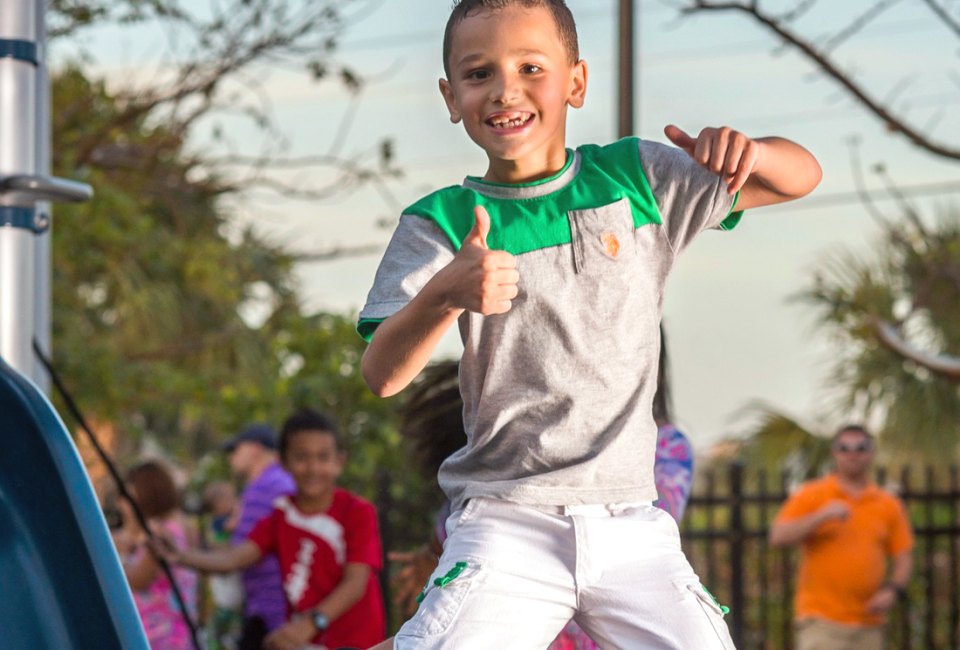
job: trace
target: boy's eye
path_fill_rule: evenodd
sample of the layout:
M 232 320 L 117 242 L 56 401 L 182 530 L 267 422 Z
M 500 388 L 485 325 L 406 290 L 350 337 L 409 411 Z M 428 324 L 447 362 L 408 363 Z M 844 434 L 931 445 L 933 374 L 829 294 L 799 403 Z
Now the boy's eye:
M 488 70 L 479 69 L 475 69 L 477 70 L 472 70 L 467 73 L 466 78 L 472 80 L 482 80 L 488 78 L 489 74 Z
M 542 69 L 541 67 L 535 64 L 525 64 L 521 69 L 523 73 L 529 74 L 533 74 L 541 71 Z

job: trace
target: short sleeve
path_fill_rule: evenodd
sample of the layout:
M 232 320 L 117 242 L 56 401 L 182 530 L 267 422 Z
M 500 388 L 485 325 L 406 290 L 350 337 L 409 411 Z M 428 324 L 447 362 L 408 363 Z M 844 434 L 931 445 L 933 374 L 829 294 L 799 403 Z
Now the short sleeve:
M 913 533 L 907 515 L 901 502 L 894 499 L 891 510 L 891 534 L 889 538 L 887 551 L 889 555 L 894 556 L 899 555 L 912 549 L 914 544 Z
M 667 238 L 673 250 L 678 253 L 682 250 L 701 232 L 708 229 L 732 229 L 739 220 L 741 213 L 733 211 L 736 199 L 727 192 L 727 184 L 717 175 L 702 167 L 681 149 L 660 144 L 641 140 L 639 145 L 641 165 L 660 212 Z
M 256 523 L 250 533 L 248 534 L 247 539 L 253 542 L 260 549 L 261 555 L 267 555 L 275 553 L 277 535 L 281 514 L 278 510 L 273 510 L 270 514 Z
M 809 515 L 818 509 L 821 504 L 821 500 L 817 495 L 817 491 L 811 486 L 802 486 L 789 496 L 787 500 L 777 514 L 774 523 L 785 523 Z
M 365 501 L 359 500 L 350 508 L 345 527 L 346 549 L 346 562 L 365 564 L 378 572 L 383 566 L 383 555 L 376 510 L 373 505 Z
M 361 311 L 357 330 L 369 342 L 379 323 L 396 313 L 412 300 L 435 274 L 452 260 L 455 254 L 453 246 L 445 233 L 432 220 L 416 215 L 403 215 L 388 245 L 375 276 L 374 284 L 369 293 L 364 307 Z

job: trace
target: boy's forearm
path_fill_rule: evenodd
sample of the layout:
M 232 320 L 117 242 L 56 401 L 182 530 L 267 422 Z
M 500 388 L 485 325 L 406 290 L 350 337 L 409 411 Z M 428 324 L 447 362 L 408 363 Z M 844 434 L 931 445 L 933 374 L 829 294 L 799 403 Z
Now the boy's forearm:
M 346 566 L 343 579 L 315 609 L 328 617 L 332 621 L 338 618 L 360 600 L 366 591 L 371 570 L 369 566 L 358 563 L 351 563 Z
M 742 189 L 736 209 L 748 209 L 783 202 L 801 197 L 812 191 L 821 180 L 822 170 L 813 155 L 803 147 L 791 141 L 776 137 L 767 137 L 754 139 L 763 146 L 756 167 Z
M 364 354 L 362 364 L 363 376 L 371 390 L 380 397 L 388 397 L 401 391 L 423 370 L 446 331 L 454 324 L 463 310 L 452 306 L 444 297 L 445 277 L 442 269 L 409 304 L 380 324 L 370 344 Z
M 257 546 L 249 542 L 244 542 L 237 546 L 216 550 L 185 549 L 178 552 L 175 559 L 176 563 L 185 566 L 204 572 L 219 573 L 228 573 L 248 566 L 256 562 L 260 554 Z
M 233 568 L 221 555 L 222 551 L 182 550 L 176 556 L 176 563 L 183 566 L 205 572 L 220 573 L 230 572 Z

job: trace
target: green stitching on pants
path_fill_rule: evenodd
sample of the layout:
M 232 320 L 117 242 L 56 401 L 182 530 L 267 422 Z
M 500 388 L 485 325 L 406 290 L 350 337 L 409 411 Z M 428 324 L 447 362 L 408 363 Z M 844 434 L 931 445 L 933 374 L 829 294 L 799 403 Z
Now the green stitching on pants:
M 444 576 L 436 578 L 433 582 L 433 585 L 442 588 L 454 580 L 468 567 L 468 563 L 463 561 L 458 561 Z M 429 582 L 418 596 L 416 600 L 418 604 L 426 597 L 427 588 L 429 587 Z
M 713 601 L 720 609 L 724 616 L 730 612 L 730 608 L 721 604 L 713 594 L 705 586 L 701 584 L 701 586 L 705 593 L 707 593 Z

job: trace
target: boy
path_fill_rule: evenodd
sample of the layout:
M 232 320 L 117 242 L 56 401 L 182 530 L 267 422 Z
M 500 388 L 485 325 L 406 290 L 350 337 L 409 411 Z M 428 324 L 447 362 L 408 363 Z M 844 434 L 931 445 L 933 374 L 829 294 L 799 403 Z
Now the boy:
M 453 506 L 444 551 L 415 615 L 394 639 L 397 650 L 500 648 L 541 650 L 572 616 L 602 648 L 712 649 L 733 647 L 719 606 L 704 589 L 681 552 L 675 521 L 651 503 L 657 498 L 652 471 L 656 433 L 651 404 L 656 384 L 662 290 L 677 255 L 704 228 L 733 228 L 742 210 L 801 197 L 819 183 L 820 167 L 806 149 L 780 138 L 751 139 L 727 128 L 704 129 L 695 139 L 671 124 L 665 132 L 680 150 L 631 138 L 603 147 L 565 148 L 565 112 L 584 103 L 588 70 L 578 53 L 574 20 L 562 0 L 463 0 L 454 7 L 444 37 L 445 73 L 439 85 L 451 117 L 488 156 L 487 173 L 425 197 L 403 213 L 361 314 L 357 330 L 371 341 L 363 360 L 363 376 L 378 396 L 397 394 L 423 369 L 444 332 L 457 321 L 465 345 L 460 367 L 467 445 L 444 462 L 438 478 Z
M 385 619 L 377 572 L 382 568 L 382 554 L 375 509 L 370 503 L 335 485 L 346 461 L 333 422 L 321 414 L 305 408 L 287 419 L 282 428 L 279 440 L 279 456 L 296 483 L 296 494 L 276 500 L 272 513 L 256 525 L 246 541 L 227 549 L 213 551 L 157 549 L 171 561 L 205 571 L 230 572 L 252 565 L 265 555 L 273 552 L 279 559 L 289 606 L 294 615 L 287 623 L 266 637 L 265 647 L 271 650 L 299 649 L 310 642 L 332 648 L 343 645 L 366 647 L 383 640 L 385 632 Z

